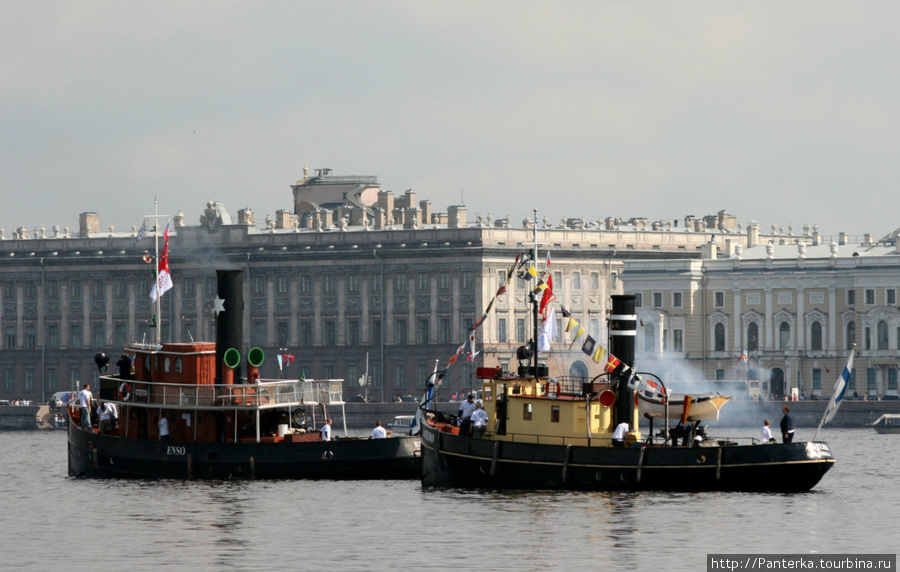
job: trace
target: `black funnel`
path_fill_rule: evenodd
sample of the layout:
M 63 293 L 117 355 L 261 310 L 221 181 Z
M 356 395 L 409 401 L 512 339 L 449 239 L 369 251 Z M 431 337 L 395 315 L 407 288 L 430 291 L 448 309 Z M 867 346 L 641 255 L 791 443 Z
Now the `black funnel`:
M 610 317 L 610 352 L 624 364 L 633 369 L 634 363 L 636 329 L 637 319 L 635 312 L 635 303 L 636 297 L 632 295 L 612 295 L 612 311 Z M 627 388 L 628 376 L 626 368 L 621 365 L 611 374 L 611 383 L 618 381 L 619 393 L 616 408 L 616 424 L 626 421 L 631 425 L 634 397 L 634 392 Z
M 224 311 L 219 311 L 216 317 L 216 384 L 223 384 L 223 375 L 222 371 L 225 352 L 230 348 L 234 348 L 242 355 L 243 339 L 242 325 L 244 308 L 242 286 L 243 286 L 242 271 L 238 270 L 217 270 L 217 297 L 223 301 Z

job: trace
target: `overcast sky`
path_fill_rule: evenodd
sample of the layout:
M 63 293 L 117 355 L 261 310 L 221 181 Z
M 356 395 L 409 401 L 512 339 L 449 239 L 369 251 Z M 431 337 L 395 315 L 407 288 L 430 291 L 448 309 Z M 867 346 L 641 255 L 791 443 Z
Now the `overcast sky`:
M 102 226 L 126 230 L 152 212 L 155 195 L 162 213 L 184 212 L 189 224 L 196 224 L 207 200 L 221 201 L 233 215 L 239 208 L 252 207 L 258 223 L 278 209 L 292 209 L 291 187 L 304 169 L 331 168 L 335 175 L 376 175 L 383 188 L 399 194 L 410 188 L 440 211 L 458 203 L 498 219 L 510 214 L 516 226 L 535 209 L 555 223 L 562 217 L 675 219 L 726 210 L 744 223 L 818 225 L 820 232 L 885 235 L 900 226 L 900 89 L 900 4 L 893 2 L 678 2 L 528 1 L 192 2 L 3 1 L 0 22 L 0 221 L 7 239 L 15 227 L 77 226 L 80 211 L 99 212 Z

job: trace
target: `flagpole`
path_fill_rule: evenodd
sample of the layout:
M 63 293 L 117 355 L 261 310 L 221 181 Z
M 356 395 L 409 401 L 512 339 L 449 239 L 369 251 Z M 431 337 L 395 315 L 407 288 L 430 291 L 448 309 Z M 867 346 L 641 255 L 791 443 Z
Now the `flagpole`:
M 533 353 L 533 371 L 534 379 L 538 380 L 539 347 L 538 304 L 536 294 L 532 291 L 530 296 L 532 304 L 534 352 Z M 533 245 L 532 258 L 535 264 L 537 264 L 538 247 L 537 236 L 537 209 L 533 209 Z
M 159 284 L 159 248 L 158 244 L 159 240 L 158 209 L 158 201 L 156 195 L 154 198 L 154 234 L 155 254 L 154 258 L 155 274 L 154 272 L 157 296 L 155 302 L 155 310 L 154 314 L 156 319 L 156 326 L 154 334 L 155 345 L 161 345 L 161 326 L 162 322 L 161 311 L 161 296 Z

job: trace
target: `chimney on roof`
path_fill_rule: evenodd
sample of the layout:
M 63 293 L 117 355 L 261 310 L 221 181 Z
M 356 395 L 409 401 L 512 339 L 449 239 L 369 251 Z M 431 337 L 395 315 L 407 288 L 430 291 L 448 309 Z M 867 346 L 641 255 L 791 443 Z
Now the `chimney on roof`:
M 466 228 L 467 224 L 466 218 L 467 210 L 465 206 L 450 206 L 448 209 L 448 214 L 449 218 L 448 225 L 449 228 Z
M 432 209 L 431 202 L 427 200 L 422 200 L 424 201 L 420 201 L 421 218 L 421 222 L 422 226 L 430 223 L 432 216 Z
M 100 228 L 100 218 L 97 213 L 89 212 L 82 212 L 79 217 L 80 227 L 80 237 L 87 238 L 94 234 L 98 233 Z

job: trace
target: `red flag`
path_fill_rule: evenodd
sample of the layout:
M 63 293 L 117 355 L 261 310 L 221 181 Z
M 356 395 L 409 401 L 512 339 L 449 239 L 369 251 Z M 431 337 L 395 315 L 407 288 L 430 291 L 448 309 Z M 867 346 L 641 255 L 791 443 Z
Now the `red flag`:
M 607 363 L 605 367 L 605 371 L 611 374 L 620 363 L 621 363 L 619 359 L 611 355 L 610 355 Z
M 150 297 L 154 302 L 160 296 L 173 287 L 173 283 L 169 272 L 168 261 L 168 254 L 169 240 L 168 236 L 169 230 L 168 224 L 165 230 L 165 241 L 163 250 L 159 258 L 157 279 L 150 293 Z
M 548 275 L 546 281 L 547 287 L 544 291 L 540 304 L 539 313 L 543 316 L 543 320 L 547 319 L 546 309 L 550 301 L 557 299 L 556 298 L 553 291 L 552 275 Z

